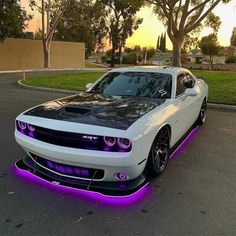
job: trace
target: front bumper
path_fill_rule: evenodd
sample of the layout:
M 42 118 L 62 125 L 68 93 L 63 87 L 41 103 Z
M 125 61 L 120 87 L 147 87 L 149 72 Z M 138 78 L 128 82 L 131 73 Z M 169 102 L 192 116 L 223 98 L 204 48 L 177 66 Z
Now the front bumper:
M 123 196 L 133 194 L 146 184 L 147 180 L 144 174 L 142 174 L 136 178 L 131 180 L 123 181 L 98 181 L 79 179 L 72 178 L 67 176 L 63 176 L 54 172 L 53 172 L 48 169 L 41 166 L 41 165 L 34 161 L 28 155 L 27 157 L 16 162 L 16 167 L 23 171 L 27 171 L 36 176 L 54 184 L 69 187 L 98 192 L 106 195 Z

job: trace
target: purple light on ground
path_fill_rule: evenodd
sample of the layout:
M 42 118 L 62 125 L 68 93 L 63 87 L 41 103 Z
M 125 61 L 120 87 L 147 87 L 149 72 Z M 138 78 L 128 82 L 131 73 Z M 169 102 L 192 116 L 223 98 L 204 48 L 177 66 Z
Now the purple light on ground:
M 198 127 L 194 129 L 189 133 L 189 134 L 176 149 L 172 154 L 171 153 L 170 159 L 175 159 L 180 156 L 181 153 L 183 152 L 187 145 L 193 138 L 194 137 L 199 133 L 199 129 Z
M 32 185 L 33 184 L 39 185 L 50 190 L 57 192 L 59 191 L 66 194 L 73 194 L 76 198 L 79 197 L 83 197 L 90 200 L 94 201 L 103 205 L 112 206 L 121 206 L 128 207 L 133 206 L 130 204 L 137 204 L 142 202 L 142 199 L 148 197 L 151 191 L 151 187 L 150 187 L 149 183 L 148 183 L 141 188 L 136 192 L 130 195 L 126 196 L 109 196 L 99 193 L 85 190 L 72 188 L 70 187 L 54 184 L 39 177 L 34 175 L 31 173 L 27 171 L 18 169 L 15 165 L 12 169 L 13 169 L 13 174 L 17 177 L 21 177 Z

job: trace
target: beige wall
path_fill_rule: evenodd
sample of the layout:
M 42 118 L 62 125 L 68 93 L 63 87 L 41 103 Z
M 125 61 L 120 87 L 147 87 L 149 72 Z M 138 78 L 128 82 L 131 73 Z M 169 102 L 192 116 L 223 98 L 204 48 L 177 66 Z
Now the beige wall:
M 43 53 L 42 44 L 41 40 L 21 39 L 14 39 L 8 38 L 2 43 L 0 43 L 0 70 L 9 70 L 32 69 L 43 69 Z M 85 68 L 85 43 L 64 42 L 58 41 L 53 41 L 51 47 L 51 68 Z

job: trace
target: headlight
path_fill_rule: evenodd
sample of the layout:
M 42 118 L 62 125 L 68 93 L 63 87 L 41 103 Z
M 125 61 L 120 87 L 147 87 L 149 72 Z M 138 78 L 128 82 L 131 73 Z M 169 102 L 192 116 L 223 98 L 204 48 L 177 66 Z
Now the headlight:
M 107 137 L 105 135 L 103 139 L 105 144 L 110 148 L 114 146 L 115 146 L 116 142 L 116 138 L 112 137 Z
M 104 136 L 103 139 L 104 143 L 108 149 L 109 148 L 111 150 L 119 152 L 129 152 L 131 149 L 131 141 L 129 139 L 123 138 L 110 137 Z
M 122 149 L 126 150 L 130 148 L 131 144 L 130 140 L 125 138 L 118 138 L 117 140 L 118 146 Z
M 27 124 L 26 123 L 21 121 L 17 121 L 17 125 L 20 130 L 23 131 L 27 128 Z
M 27 126 L 29 130 L 29 131 L 34 132 L 35 130 L 34 126 L 33 126 L 29 124 L 27 124 Z

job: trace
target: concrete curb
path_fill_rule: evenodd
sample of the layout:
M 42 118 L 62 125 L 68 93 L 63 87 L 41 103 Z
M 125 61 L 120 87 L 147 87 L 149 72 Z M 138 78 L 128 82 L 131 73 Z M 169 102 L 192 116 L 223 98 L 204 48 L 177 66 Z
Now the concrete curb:
M 235 105 L 231 105 L 219 104 L 208 103 L 208 107 L 214 109 L 218 109 L 229 110 L 236 111 L 236 106 Z
M 22 80 L 18 80 L 17 82 L 18 86 L 22 87 L 23 88 L 35 90 L 46 91 L 53 92 L 64 93 L 71 94 L 75 94 L 81 91 L 70 90 L 66 90 L 50 88 L 40 87 L 36 87 L 24 84 Z M 227 110 L 236 111 L 236 107 L 235 105 L 231 105 L 219 104 L 208 103 L 208 107 L 211 108 L 216 109 L 220 109 Z
M 27 89 L 42 91 L 56 92 L 60 93 L 75 94 L 79 92 L 80 91 L 70 90 L 66 90 L 60 89 L 50 88 L 40 87 L 36 87 L 24 84 L 23 81 L 24 80 L 18 80 L 17 83 L 18 86 L 22 88 Z

